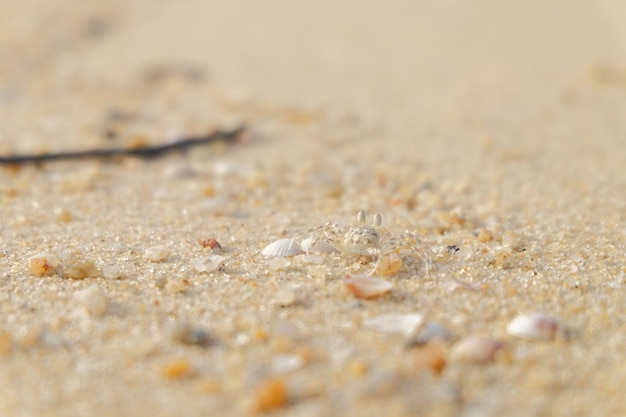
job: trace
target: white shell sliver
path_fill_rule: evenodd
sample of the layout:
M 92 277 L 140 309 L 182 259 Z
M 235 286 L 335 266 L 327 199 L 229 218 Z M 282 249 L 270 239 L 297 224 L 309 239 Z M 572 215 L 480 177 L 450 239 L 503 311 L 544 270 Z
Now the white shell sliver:
M 364 328 L 374 330 L 382 333 L 395 334 L 400 334 L 406 337 L 411 337 L 417 334 L 424 324 L 424 316 L 419 313 L 411 313 L 407 314 L 397 314 L 383 315 L 364 320 L 362 324 Z
M 297 255 L 303 253 L 302 249 L 294 239 L 280 239 L 273 242 L 268 245 L 261 251 L 262 255 L 270 257 L 288 257 Z
M 507 325 L 506 332 L 510 335 L 522 338 L 537 340 L 549 340 L 554 338 L 560 327 L 559 321 L 555 318 L 542 313 L 530 313 L 532 314 L 519 315 Z
M 322 239 L 318 239 L 312 237 L 302 240 L 301 245 L 302 250 L 308 253 L 329 253 L 336 252 L 336 249 L 329 243 Z
M 386 293 L 392 290 L 393 284 L 388 281 L 363 275 L 346 275 L 344 278 L 344 282 L 349 291 L 357 297 L 360 298 L 373 298 Z

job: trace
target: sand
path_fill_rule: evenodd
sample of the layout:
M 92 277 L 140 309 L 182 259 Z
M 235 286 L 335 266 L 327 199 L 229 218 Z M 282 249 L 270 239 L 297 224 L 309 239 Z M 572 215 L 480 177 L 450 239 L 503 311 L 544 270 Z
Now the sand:
M 217 144 L 148 161 L 123 158 L 2 167 L 0 171 L 0 415 L 7 416 L 202 416 L 210 415 L 371 416 L 615 416 L 626 415 L 623 384 L 626 379 L 625 245 L 626 241 L 626 58 L 626 8 L 621 1 L 515 1 L 329 2 L 246 1 L 212 2 L 34 0 L 0 3 L 0 154 L 34 153 L 157 144 L 245 124 L 247 133 L 235 145 Z M 340 237 L 333 242 L 342 252 L 267 258 L 260 251 L 276 239 L 323 237 L 323 225 L 331 221 L 348 232 L 359 211 L 383 216 L 378 232 L 391 239 L 370 248 L 371 258 L 355 255 Z M 391 292 L 372 299 L 357 299 L 344 284 L 345 275 L 370 275 L 378 259 L 392 253 L 403 259 L 400 270 L 381 278 L 393 284 Z M 439 326 L 432 336 L 384 334 L 363 325 L 374 317 L 414 313 Z M 531 342 L 507 333 L 507 324 L 518 315 L 540 311 L 558 321 L 555 335 Z M 477 334 L 489 337 L 485 363 L 458 360 L 458 343 Z

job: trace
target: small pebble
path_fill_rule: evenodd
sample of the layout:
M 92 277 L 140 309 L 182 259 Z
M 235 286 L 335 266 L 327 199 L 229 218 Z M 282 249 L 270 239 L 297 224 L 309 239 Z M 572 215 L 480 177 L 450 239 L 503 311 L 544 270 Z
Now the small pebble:
M 98 318 L 103 317 L 108 308 L 108 299 L 104 292 L 95 284 L 74 294 L 74 299 L 85 308 L 91 316 Z
M 294 289 L 290 287 L 286 287 L 278 290 L 275 296 L 275 302 L 278 306 L 282 307 L 286 307 L 291 306 L 297 303 L 297 298 L 296 293 Z
M 446 359 L 445 352 L 441 347 L 435 344 L 426 344 L 411 351 L 410 361 L 411 369 L 418 372 L 425 371 L 429 371 L 433 374 L 439 376 L 443 371 L 447 363 Z
M 281 408 L 287 405 L 288 401 L 288 391 L 285 382 L 280 378 L 271 378 L 260 382 L 256 387 L 252 395 L 252 411 L 259 413 L 264 413 Z
M 165 289 L 166 293 L 171 294 L 183 293 L 187 288 L 188 284 L 188 280 L 178 279 L 167 279 L 167 280 L 163 288 Z
M 189 322 L 181 322 L 176 324 L 169 330 L 169 335 L 172 340 L 188 345 L 194 345 L 204 347 L 208 346 L 212 343 L 212 339 L 207 331 L 194 327 Z
M 493 239 L 493 234 L 490 230 L 486 229 L 481 229 L 477 236 L 478 241 L 485 243 Z
M 303 366 L 305 362 L 301 355 L 295 354 L 278 354 L 273 358 L 272 363 L 272 368 L 273 372 L 277 375 L 283 375 L 295 371 L 299 369 Z
M 52 254 L 45 253 L 41 253 L 31 257 L 28 261 L 28 270 L 31 275 L 40 277 L 53 274 L 57 268 L 60 264 L 60 261 L 58 257 Z
M 168 363 L 161 368 L 161 376 L 171 379 L 178 379 L 190 376 L 193 374 L 193 369 L 188 359 L 184 358 L 179 358 L 181 359 L 176 359 Z
M 63 272 L 64 277 L 69 279 L 80 280 L 90 277 L 98 277 L 100 273 L 95 263 L 91 260 L 71 259 L 73 260 L 66 261 L 64 265 Z
M 123 270 L 122 269 L 115 266 L 108 266 L 103 268 L 103 274 L 104 278 L 111 280 L 123 280 L 127 278 L 128 274 Z
M 165 260 L 170 254 L 169 248 L 164 245 L 158 245 L 147 248 L 144 253 L 144 258 L 152 262 L 161 262 Z
M 291 264 L 291 263 L 288 259 L 279 257 L 275 257 L 277 258 L 273 258 L 268 262 L 268 266 L 270 270 L 275 271 L 281 271 L 287 269 Z

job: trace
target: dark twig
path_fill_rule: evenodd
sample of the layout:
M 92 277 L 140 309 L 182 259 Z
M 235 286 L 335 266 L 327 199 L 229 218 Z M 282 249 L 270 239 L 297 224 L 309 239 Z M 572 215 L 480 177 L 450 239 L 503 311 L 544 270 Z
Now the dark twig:
M 179 150 L 186 150 L 192 147 L 209 144 L 220 141 L 228 143 L 235 143 L 241 135 L 245 129 L 243 125 L 232 130 L 226 131 L 215 131 L 204 136 L 199 137 L 183 138 L 178 141 L 161 145 L 147 146 L 135 148 L 118 148 L 96 149 L 81 151 L 75 151 L 26 155 L 16 155 L 0 156 L 0 165 L 19 165 L 52 161 L 67 160 L 98 159 L 107 159 L 119 156 L 132 156 L 147 159 L 159 157 L 167 153 Z

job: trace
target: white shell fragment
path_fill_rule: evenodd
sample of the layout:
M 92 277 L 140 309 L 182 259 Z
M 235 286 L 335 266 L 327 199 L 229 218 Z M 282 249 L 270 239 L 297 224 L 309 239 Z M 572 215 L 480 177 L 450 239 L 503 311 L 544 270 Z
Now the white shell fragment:
M 323 239 L 319 239 L 311 237 L 302 240 L 301 245 L 302 250 L 307 253 L 331 253 L 337 251 L 335 247 L 334 247 Z
M 344 278 L 344 282 L 349 291 L 357 297 L 360 298 L 373 298 L 389 292 L 393 288 L 393 284 L 388 281 L 363 275 L 346 275 Z
M 397 314 L 383 315 L 364 320 L 363 325 L 364 328 L 373 330 L 378 332 L 390 334 L 400 334 L 407 338 L 416 335 L 420 330 L 424 323 L 424 316 L 419 313 L 411 313 L 407 314 Z
M 464 363 L 487 363 L 493 361 L 497 352 L 504 348 L 504 343 L 498 339 L 490 336 L 480 335 L 473 335 L 465 338 L 456 343 L 452 348 L 449 356 L 451 360 Z
M 224 256 L 216 255 L 210 255 L 208 256 L 196 258 L 192 260 L 192 264 L 194 268 L 197 272 L 204 272 L 208 273 L 213 272 L 219 269 L 222 265 L 226 258 Z
M 280 239 L 271 243 L 264 248 L 261 252 L 264 256 L 279 257 L 288 257 L 297 255 L 303 253 L 302 249 L 294 239 Z
M 169 255 L 170 251 L 168 247 L 164 245 L 157 245 L 152 247 L 147 248 L 144 253 L 144 258 L 152 262 L 161 262 L 165 260 Z
M 88 311 L 91 316 L 99 318 L 105 314 L 108 308 L 108 299 L 104 292 L 95 284 L 74 294 L 74 299 Z
M 510 335 L 517 337 L 534 340 L 549 340 L 554 338 L 560 327 L 559 321 L 555 318 L 542 313 L 530 313 L 532 314 L 519 315 L 507 325 L 506 332 Z

